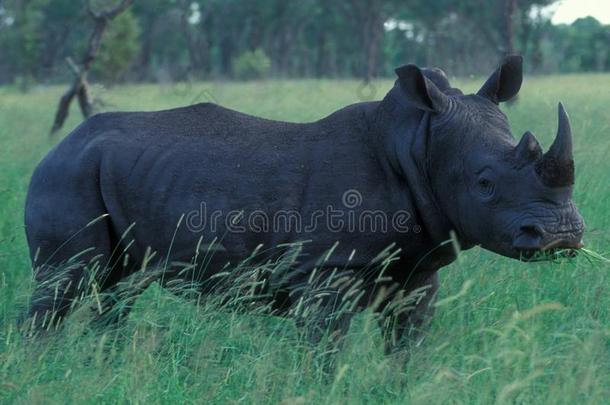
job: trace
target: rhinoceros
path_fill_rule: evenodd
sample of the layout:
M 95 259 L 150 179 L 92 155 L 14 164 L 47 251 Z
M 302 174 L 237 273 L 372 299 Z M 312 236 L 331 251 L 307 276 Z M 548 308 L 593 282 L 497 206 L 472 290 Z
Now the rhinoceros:
M 70 311 L 72 302 L 93 289 L 97 293 L 110 292 L 133 274 L 162 268 L 161 286 L 186 277 L 199 281 L 202 293 L 219 293 L 214 282 L 248 262 L 254 268 L 264 268 L 282 257 L 291 256 L 281 275 L 274 273 L 258 280 L 272 314 L 294 316 L 313 342 L 319 341 L 323 330 L 342 335 L 357 309 L 373 307 L 385 329 L 387 352 L 401 349 L 410 331 L 419 329 L 431 315 L 439 283 L 438 270 L 455 260 L 458 251 L 478 246 L 511 258 L 526 260 L 541 252 L 575 251 L 582 247 L 584 223 L 572 200 L 574 169 L 570 123 L 564 107 L 559 103 L 559 129 L 552 145 L 545 154 L 533 134 L 527 131 L 517 142 L 498 104 L 514 97 L 522 85 L 522 57 L 508 56 L 475 94 L 466 95 L 451 86 L 443 70 L 406 65 L 396 69 L 396 83 L 381 101 L 356 103 L 312 123 L 289 123 L 254 117 L 209 102 L 158 112 L 111 112 L 90 117 L 48 153 L 32 175 L 25 210 L 26 233 L 35 271 L 33 296 L 26 316 L 35 330 L 56 327 Z M 351 306 L 339 316 L 329 316 L 346 300 Z M 419 293 L 408 305 L 396 305 L 397 299 Z M 314 281 L 323 289 L 314 295 L 308 285 Z M 303 322 L 305 312 L 316 315 L 313 322 Z M 112 302 L 101 311 L 100 317 L 112 311 Z M 394 254 L 379 256 L 392 247 Z

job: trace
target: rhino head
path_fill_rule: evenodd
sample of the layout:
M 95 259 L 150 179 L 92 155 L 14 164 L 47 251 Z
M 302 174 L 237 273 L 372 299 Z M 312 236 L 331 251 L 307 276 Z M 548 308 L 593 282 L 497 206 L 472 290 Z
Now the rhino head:
M 412 65 L 397 69 L 400 86 L 413 106 L 430 113 L 427 146 L 427 168 L 431 188 L 436 201 L 463 243 L 468 246 L 478 245 L 505 256 L 522 259 L 530 259 L 540 252 L 553 252 L 566 249 L 568 253 L 582 247 L 583 220 L 572 200 L 574 177 L 574 166 L 572 152 L 572 133 L 568 116 L 561 102 L 558 108 L 558 131 L 553 143 L 545 154 L 532 133 L 527 131 L 518 142 L 512 135 L 507 118 L 499 108 L 499 103 L 513 98 L 520 89 L 522 81 L 522 58 L 518 56 L 507 57 L 476 94 L 465 95 L 427 73 Z

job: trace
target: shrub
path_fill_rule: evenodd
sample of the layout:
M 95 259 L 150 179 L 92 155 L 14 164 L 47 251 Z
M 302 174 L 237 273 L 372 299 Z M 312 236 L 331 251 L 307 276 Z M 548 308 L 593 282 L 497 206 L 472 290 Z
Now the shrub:
M 136 18 L 130 10 L 127 10 L 110 22 L 102 38 L 102 42 L 97 56 L 92 68 L 92 73 L 103 82 L 111 83 L 118 81 L 130 66 L 138 54 L 140 29 Z
M 268 56 L 260 48 L 253 51 L 246 51 L 233 60 L 233 71 L 234 75 L 237 79 L 246 80 L 262 78 L 268 74 L 271 66 L 271 62 Z

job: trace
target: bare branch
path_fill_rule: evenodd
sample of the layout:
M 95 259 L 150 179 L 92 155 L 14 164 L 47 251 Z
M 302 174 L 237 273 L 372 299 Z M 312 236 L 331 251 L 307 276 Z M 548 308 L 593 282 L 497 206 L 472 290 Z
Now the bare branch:
M 94 20 L 99 20 L 103 19 L 108 20 L 112 20 L 126 9 L 132 4 L 133 0 L 121 0 L 119 4 L 112 8 L 107 10 L 94 11 L 90 0 L 87 0 L 87 11 Z
M 67 63 L 70 68 L 77 77 L 78 77 L 81 75 L 81 71 L 80 67 L 78 67 L 71 57 L 67 57 L 66 60 Z
M 117 6 L 112 9 L 109 10 L 104 13 L 105 17 L 106 18 L 110 20 L 114 18 L 125 10 L 132 4 L 133 0 L 122 0 Z
M 51 135 L 60 129 L 68 115 L 70 105 L 73 99 L 77 97 L 82 114 L 86 118 L 93 114 L 93 104 L 89 92 L 89 88 L 87 80 L 87 74 L 99 50 L 103 35 L 107 27 L 108 23 L 131 5 L 134 0 L 123 0 L 113 8 L 103 11 L 94 12 L 91 0 L 87 0 L 87 11 L 93 20 L 94 24 L 93 31 L 89 39 L 88 46 L 83 56 L 80 67 L 69 56 L 66 60 L 70 68 L 76 76 L 72 85 L 68 91 L 64 94 L 60 100 L 51 131 Z

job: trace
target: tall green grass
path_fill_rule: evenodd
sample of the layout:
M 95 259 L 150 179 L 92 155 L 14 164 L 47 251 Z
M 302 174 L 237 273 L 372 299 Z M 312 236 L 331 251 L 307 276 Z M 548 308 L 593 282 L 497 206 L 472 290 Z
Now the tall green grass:
M 61 88 L 37 87 L 26 95 L 8 87 L 0 89 L 0 403 L 132 402 L 137 403 L 402 403 L 425 404 L 447 403 L 602 404 L 610 399 L 610 265 L 602 259 L 583 254 L 573 260 L 524 264 L 476 248 L 463 253 L 456 262 L 441 271 L 441 290 L 436 314 L 422 343 L 412 349 L 410 362 L 404 367 L 382 354 L 381 335 L 371 314 L 365 312 L 354 320 L 344 350 L 337 356 L 337 372 L 329 379 L 315 366 L 316 354 L 303 344 L 291 320 L 222 311 L 213 299 L 195 305 L 152 284 L 136 302 L 125 326 L 117 332 L 93 333 L 86 322 L 90 317 L 88 306 L 79 307 L 58 333 L 41 340 L 28 340 L 16 331 L 15 319 L 29 298 L 31 269 L 23 229 L 23 205 L 29 177 L 38 160 L 60 139 L 47 136 Z M 587 223 L 586 248 L 608 257 L 610 242 L 610 75 L 573 75 L 527 79 L 518 102 L 504 108 L 512 123 L 515 136 L 531 129 L 547 148 L 556 132 L 556 102 L 563 101 L 571 116 L 574 135 L 577 178 L 574 198 Z M 305 80 L 244 83 L 208 83 L 128 86 L 96 90 L 108 110 L 146 110 L 166 108 L 202 101 L 214 101 L 237 110 L 270 118 L 297 121 L 313 121 L 344 105 L 370 97 L 381 98 L 392 82 L 380 81 L 365 89 L 356 81 Z M 73 109 L 65 133 L 80 121 L 77 109 Z M 460 82 L 465 90 L 474 91 L 480 81 Z

